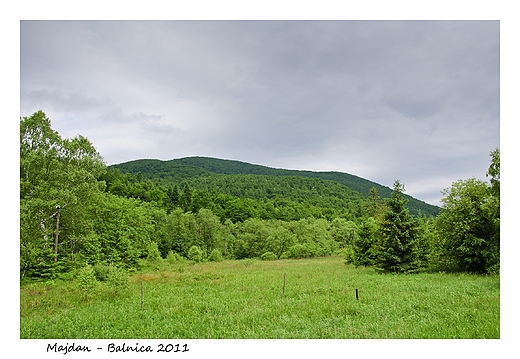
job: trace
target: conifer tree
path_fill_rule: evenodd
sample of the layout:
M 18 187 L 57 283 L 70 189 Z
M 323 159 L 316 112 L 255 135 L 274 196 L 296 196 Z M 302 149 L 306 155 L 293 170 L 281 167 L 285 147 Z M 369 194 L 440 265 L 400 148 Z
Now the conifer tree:
M 177 185 L 175 185 L 172 187 L 170 186 L 167 193 L 170 200 L 171 204 L 175 206 L 179 204 L 179 190 Z
M 357 231 L 357 235 L 354 242 L 353 248 L 354 254 L 353 263 L 357 266 L 363 265 L 364 266 L 370 266 L 374 264 L 375 257 L 374 253 L 374 249 L 375 237 L 377 229 L 377 225 L 376 220 L 372 217 L 368 217 L 361 222 L 359 226 Z
M 383 209 L 383 203 L 382 203 L 378 192 L 376 188 L 372 187 L 370 190 L 366 206 L 365 204 L 364 212 L 367 217 L 373 217 L 375 218 L 380 215 L 380 214 Z
M 193 200 L 192 199 L 191 189 L 190 188 L 188 184 L 185 184 L 183 191 L 184 207 L 184 209 L 186 212 L 191 210 Z
M 419 236 L 419 228 L 416 221 L 405 206 L 407 201 L 404 197 L 404 186 L 399 180 L 395 180 L 391 197 L 386 200 L 386 208 L 379 227 L 379 244 L 377 247 L 377 255 L 376 264 L 385 271 L 398 272 L 410 272 L 415 270 L 414 245 Z

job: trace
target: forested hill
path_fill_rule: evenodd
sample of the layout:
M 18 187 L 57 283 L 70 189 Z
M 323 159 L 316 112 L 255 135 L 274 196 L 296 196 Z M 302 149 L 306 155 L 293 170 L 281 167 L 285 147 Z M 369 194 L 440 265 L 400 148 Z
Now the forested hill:
M 283 194 L 291 196 L 290 200 L 308 200 L 316 202 L 318 193 L 325 200 L 335 202 L 334 197 L 349 198 L 353 201 L 359 201 L 361 197 L 366 198 L 373 187 L 377 190 L 381 199 L 390 197 L 392 190 L 377 183 L 347 173 L 337 172 L 319 172 L 281 169 L 247 163 L 238 161 L 204 157 L 188 157 L 164 161 L 153 159 L 144 159 L 131 161 L 110 166 L 118 169 L 123 173 L 141 174 L 143 178 L 166 185 L 180 185 L 188 183 L 196 188 L 229 194 L 240 197 L 258 198 L 260 196 L 269 196 L 278 188 L 278 195 Z M 439 207 L 431 205 L 410 196 L 406 196 L 408 200 L 407 206 L 412 214 L 438 215 Z M 279 177 L 292 178 L 287 186 L 291 189 L 283 189 L 285 180 Z M 299 193 L 299 198 L 294 198 L 294 193 Z M 296 182 L 295 177 L 304 177 Z
M 487 173 L 491 178 L 490 184 L 473 178 L 456 182 L 443 198 L 447 206 L 434 218 L 440 209 L 413 198 L 405 199 L 404 186 L 397 179 L 390 189 L 373 182 L 344 173 L 284 170 L 235 161 L 200 157 L 185 158 L 166 161 L 144 159 L 107 167 L 102 157 L 85 137 L 63 138 L 56 132 L 43 111 L 20 119 L 20 278 L 49 280 L 78 277 L 81 284 L 116 280 L 119 284 L 121 276 L 116 270 L 138 270 L 144 265 L 156 266 L 165 258 L 168 264 L 187 258 L 195 262 L 255 258 L 268 260 L 342 255 L 349 264 L 372 266 L 384 271 L 411 273 L 426 270 L 459 270 L 477 273 L 499 273 L 500 245 L 500 149 L 491 152 L 492 162 Z

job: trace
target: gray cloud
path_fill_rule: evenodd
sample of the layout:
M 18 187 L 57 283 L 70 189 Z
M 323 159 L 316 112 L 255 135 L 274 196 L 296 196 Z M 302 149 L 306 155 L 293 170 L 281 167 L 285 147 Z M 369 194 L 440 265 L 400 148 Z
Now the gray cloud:
M 402 180 L 410 194 L 432 203 L 439 202 L 441 190 L 457 180 L 475 176 L 485 179 L 490 151 L 499 144 L 499 21 L 21 21 L 21 115 L 25 116 L 40 108 L 46 112 L 59 132 L 66 137 L 80 132 L 91 140 L 109 164 L 140 158 L 167 159 L 193 155 L 221 157 L 286 168 L 345 171 L 390 186 L 395 178 Z
M 109 98 L 97 99 L 89 96 L 83 92 L 75 91 L 66 93 L 58 89 L 48 89 L 44 88 L 30 91 L 25 91 L 22 89 L 21 97 L 22 101 L 21 106 L 26 107 L 51 106 L 58 111 L 77 112 L 94 111 L 101 108 L 106 108 L 112 106 L 112 102 Z

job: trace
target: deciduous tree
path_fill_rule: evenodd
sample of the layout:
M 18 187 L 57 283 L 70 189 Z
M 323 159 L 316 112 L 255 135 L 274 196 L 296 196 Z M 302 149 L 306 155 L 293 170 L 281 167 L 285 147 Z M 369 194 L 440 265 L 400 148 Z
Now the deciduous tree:
M 471 178 L 454 182 L 451 187 L 442 191 L 445 196 L 442 200 L 443 208 L 436 221 L 436 227 L 446 256 L 454 261 L 459 270 L 474 272 L 498 272 L 500 263 L 500 152 L 498 148 L 490 153 L 491 161 L 487 174 L 491 179 L 489 184 L 476 178 Z
M 62 139 L 58 133 L 51 128 L 51 122 L 41 110 L 31 116 L 20 119 L 20 234 L 21 266 L 22 274 L 28 271 L 38 275 L 47 275 L 53 266 L 65 265 L 62 260 L 72 260 L 77 249 L 76 240 L 87 235 L 91 228 L 85 209 L 91 202 L 93 196 L 102 191 L 104 183 L 98 180 L 107 169 L 101 156 L 87 139 L 79 135 L 72 139 Z M 54 252 L 52 259 L 58 258 L 61 262 L 50 267 L 50 251 Z M 59 227 L 54 224 L 58 217 L 57 207 L 60 207 Z M 58 238 L 57 243 L 51 243 L 51 238 Z

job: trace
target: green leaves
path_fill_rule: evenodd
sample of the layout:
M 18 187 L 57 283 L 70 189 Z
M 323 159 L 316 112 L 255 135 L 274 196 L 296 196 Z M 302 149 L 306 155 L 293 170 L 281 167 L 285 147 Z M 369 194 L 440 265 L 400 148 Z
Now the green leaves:
M 192 246 L 191 246 L 188 252 L 188 259 L 192 260 L 197 263 L 199 263 L 203 261 L 204 259 L 203 251 L 198 246 L 194 245 Z
M 442 199 L 444 206 L 443 210 L 437 219 L 436 227 L 439 234 L 445 238 L 446 255 L 454 259 L 461 270 L 475 272 L 485 272 L 499 262 L 500 239 L 499 234 L 499 201 L 495 195 L 497 191 L 483 181 L 473 178 L 454 182 L 451 188 L 446 189 L 444 193 L 446 197 Z
M 20 119 L 20 267 L 22 275 L 27 273 L 33 276 L 43 276 L 54 275 L 58 272 L 73 269 L 78 259 L 92 264 L 102 261 L 107 263 L 120 261 L 128 266 L 136 266 L 146 242 L 150 240 L 151 220 L 135 202 L 104 193 L 104 182 L 99 180 L 106 172 L 106 167 L 101 156 L 87 139 L 79 135 L 72 139 L 62 139 L 56 131 L 52 130 L 50 121 L 41 110 L 31 116 Z M 53 248 L 55 235 L 58 234 L 57 263 L 47 254 Z M 53 216 L 58 205 L 61 207 L 59 226 Z
M 89 226 L 85 210 L 94 193 L 101 191 L 97 178 L 106 169 L 102 159 L 90 142 L 85 138 L 79 136 L 71 140 L 61 138 L 57 132 L 51 129 L 51 122 L 41 110 L 31 116 L 20 119 L 20 222 L 21 254 L 24 259 L 21 263 L 21 269 L 40 275 L 44 274 L 43 268 L 47 266 L 48 257 L 36 253 L 49 247 L 49 242 L 56 234 L 54 214 L 58 205 L 62 208 L 58 232 L 58 252 L 60 258 L 66 254 L 61 245 L 66 244 L 70 248 L 69 257 L 73 256 L 75 240 L 79 236 L 87 234 Z
M 343 250 L 349 254 L 349 261 L 357 265 L 375 265 L 387 271 L 400 272 L 416 272 L 429 260 L 455 262 L 460 270 L 499 272 L 500 230 L 500 162 L 498 149 L 491 153 L 492 162 L 487 173 L 491 178 L 491 185 L 475 179 L 455 182 L 451 188 L 445 190 L 444 209 L 436 221 L 419 221 L 409 213 L 409 197 L 404 194 L 404 185 L 397 180 L 390 198 L 380 200 L 378 191 L 373 186 L 367 198 L 345 186 L 345 176 L 334 173 L 320 175 L 308 172 L 277 170 L 233 162 L 200 158 L 190 165 L 188 159 L 170 164 L 171 175 L 183 182 L 163 184 L 149 180 L 156 173 L 170 179 L 161 161 L 137 161 L 125 164 L 141 175 L 123 174 L 117 169 L 107 170 L 102 158 L 90 142 L 80 135 L 72 139 L 63 139 L 51 127 L 50 120 L 39 110 L 30 117 L 20 119 L 20 265 L 21 275 L 52 278 L 83 265 L 113 264 L 126 269 L 137 269 L 141 259 L 149 257 L 150 261 L 158 261 L 166 255 L 191 257 L 194 261 L 267 257 L 290 258 L 328 256 Z M 57 262 L 53 260 L 55 235 L 58 235 Z M 59 227 L 55 215 L 57 205 L 61 206 Z
M 436 222 L 436 228 L 439 235 L 443 237 L 445 246 L 445 255 L 453 259 L 460 270 L 483 273 L 489 273 L 499 271 L 500 255 L 500 153 L 498 148 L 490 153 L 492 162 L 487 173 L 491 178 L 490 184 L 475 178 L 471 178 L 454 182 L 451 187 L 444 190 L 443 209 Z
M 490 176 L 491 190 L 495 198 L 499 199 L 500 195 L 500 150 L 501 149 L 497 148 L 490 153 L 491 159 L 491 164 L 485 176 Z

